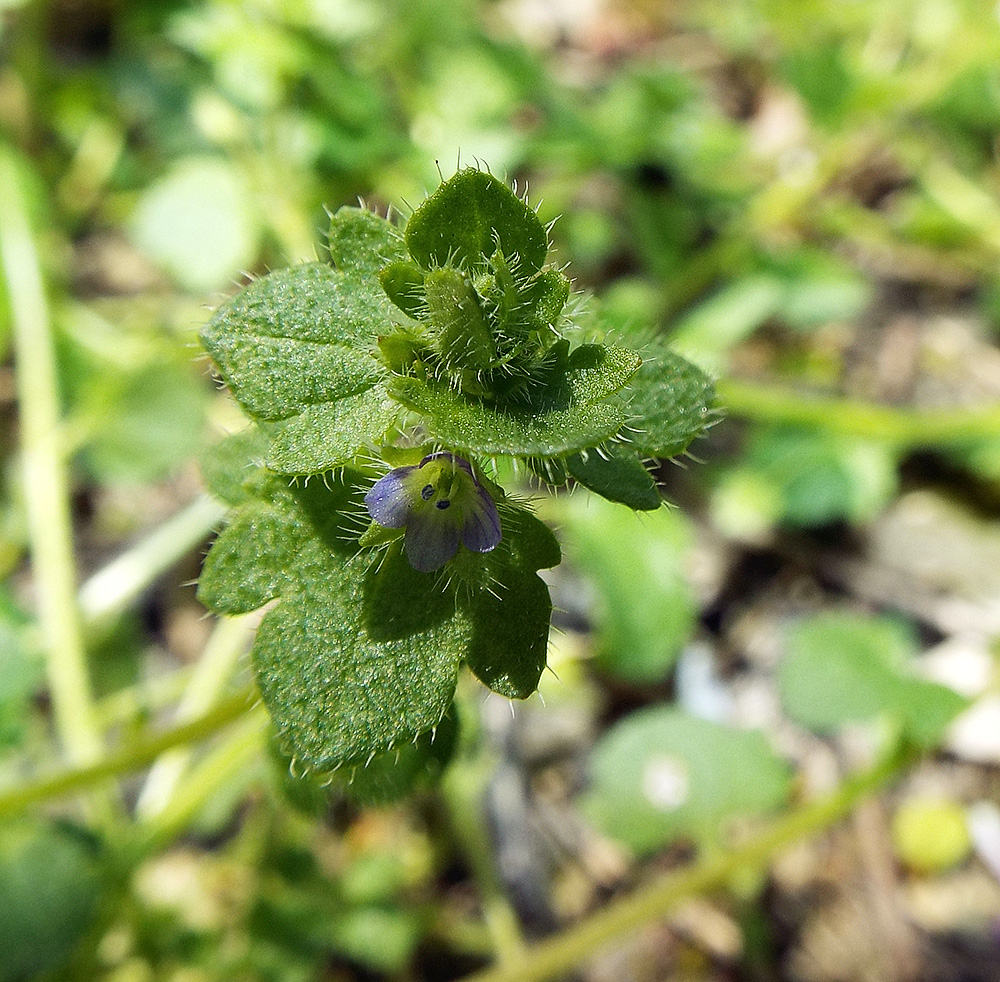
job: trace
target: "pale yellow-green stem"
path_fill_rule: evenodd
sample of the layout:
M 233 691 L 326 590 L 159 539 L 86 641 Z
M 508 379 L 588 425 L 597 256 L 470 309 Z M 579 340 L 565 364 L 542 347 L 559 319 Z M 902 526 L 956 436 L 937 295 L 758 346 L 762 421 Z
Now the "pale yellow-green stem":
M 808 393 L 786 386 L 721 378 L 716 384 L 721 409 L 725 416 L 745 417 L 757 421 L 821 428 L 830 431 L 884 442 L 905 449 L 912 447 L 967 443 L 976 440 L 1000 438 L 1000 405 L 993 403 L 976 408 L 930 409 L 908 409 L 865 402 L 853 399 Z
M 85 766 L 64 768 L 0 791 L 0 819 L 20 813 L 33 805 L 89 787 L 111 778 L 140 770 L 172 748 L 206 739 L 239 718 L 254 712 L 263 717 L 263 709 L 253 710 L 256 694 L 250 686 L 222 700 L 204 715 L 155 734 L 145 733 L 131 741 L 125 749 L 109 753 L 97 762 Z
M 219 619 L 195 667 L 179 703 L 176 715 L 177 722 L 191 721 L 207 713 L 223 694 L 241 657 L 248 645 L 251 630 L 260 619 L 260 615 L 256 613 L 239 617 Z M 143 821 L 149 821 L 167 808 L 192 758 L 192 747 L 186 746 L 172 749 L 159 758 L 150 770 L 136 804 L 136 816 Z
M 69 476 L 61 442 L 58 388 L 54 346 L 39 257 L 14 156 L 6 147 L 0 147 L 0 261 L 11 311 L 16 362 L 21 451 L 21 467 L 37 608 L 45 646 L 47 674 L 57 731 L 66 756 L 78 765 L 95 761 L 102 752 L 102 741 L 95 719 L 76 594 L 76 573 L 69 502 Z

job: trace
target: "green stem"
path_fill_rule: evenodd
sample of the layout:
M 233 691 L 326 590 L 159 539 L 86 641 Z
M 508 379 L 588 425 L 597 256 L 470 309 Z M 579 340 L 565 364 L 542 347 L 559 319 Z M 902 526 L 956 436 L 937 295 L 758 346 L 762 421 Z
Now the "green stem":
M 721 378 L 716 385 L 720 403 L 725 414 L 746 417 L 759 421 L 819 427 L 837 432 L 889 442 L 904 448 L 1000 437 L 1000 405 L 968 409 L 906 410 L 848 399 L 806 394 L 789 388 Z
M 452 764 L 445 774 L 441 787 L 443 800 L 446 806 L 452 833 L 468 863 L 478 890 L 484 919 L 494 952 L 501 965 L 519 963 L 524 954 L 525 947 L 517 917 L 508 900 L 493 861 L 493 850 L 486 830 L 482 812 L 483 793 L 485 782 L 481 767 L 473 763 L 459 760 Z
M 56 361 L 42 274 L 14 156 L 0 147 L 0 266 L 5 277 L 12 315 L 21 439 L 21 465 L 39 617 L 47 652 L 46 665 L 56 727 L 68 758 L 80 765 L 96 760 L 102 752 L 101 736 L 95 720 L 76 592 L 68 471 L 62 451 Z
M 184 666 L 163 675 L 145 680 L 132 686 L 117 690 L 102 698 L 95 704 L 95 711 L 101 728 L 105 732 L 114 726 L 122 724 L 133 725 L 138 719 L 147 717 L 157 710 L 163 709 L 180 699 L 193 673 L 191 666 Z
M 204 540 L 225 514 L 225 506 L 206 496 L 202 496 L 174 515 L 148 535 L 89 578 L 80 588 L 78 602 L 87 627 L 95 627 L 122 614 L 139 595 L 167 569 Z
M 225 690 L 241 656 L 247 648 L 249 629 L 260 619 L 258 614 L 219 619 L 198 661 L 178 706 L 176 716 L 178 722 L 189 721 L 203 715 L 209 711 Z M 167 808 L 191 760 L 192 750 L 186 746 L 172 749 L 157 760 L 149 772 L 136 804 L 136 816 L 143 821 L 150 820 Z
M 612 940 L 661 917 L 682 900 L 724 886 L 735 874 L 762 868 L 778 853 L 797 840 L 821 831 L 847 815 L 861 799 L 879 789 L 913 759 L 911 753 L 894 746 L 892 751 L 871 768 L 849 779 L 835 792 L 826 798 L 801 807 L 775 822 L 768 831 L 744 846 L 703 858 L 685 869 L 668 873 L 652 883 L 620 899 L 552 938 L 527 948 L 518 960 L 500 965 L 468 977 L 465 982 L 540 982 L 567 973 Z
M 152 851 L 163 848 L 174 838 L 185 830 L 202 807 L 222 786 L 242 773 L 260 774 L 255 767 L 262 759 L 262 748 L 267 730 L 267 717 L 263 714 L 255 714 L 235 726 L 232 733 L 193 767 L 178 790 L 155 815 L 151 816 L 139 834 L 145 850 Z
M 0 819 L 19 813 L 35 803 L 67 794 L 109 778 L 144 768 L 168 749 L 205 739 L 233 721 L 250 712 L 256 694 L 248 687 L 216 705 L 212 710 L 193 720 L 178 725 L 153 736 L 138 740 L 121 752 L 111 754 L 94 764 L 62 770 L 0 793 Z

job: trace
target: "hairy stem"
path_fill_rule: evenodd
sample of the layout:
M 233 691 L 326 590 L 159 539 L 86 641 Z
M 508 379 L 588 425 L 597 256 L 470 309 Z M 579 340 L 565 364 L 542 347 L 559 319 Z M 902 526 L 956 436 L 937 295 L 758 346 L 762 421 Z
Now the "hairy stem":
M 798 840 L 821 831 L 847 815 L 860 800 L 880 788 L 912 760 L 912 754 L 895 746 L 891 752 L 869 769 L 849 779 L 835 792 L 822 800 L 802 806 L 775 822 L 767 831 L 744 846 L 705 857 L 684 869 L 667 873 L 652 883 L 618 900 L 554 937 L 525 949 L 521 957 L 468 977 L 466 982 L 540 982 L 567 973 L 612 940 L 659 918 L 685 899 L 723 886 L 736 874 L 761 868 L 783 849 Z
M 40 263 L 13 154 L 0 147 L 0 264 L 5 278 L 12 316 L 21 440 L 21 467 L 39 619 L 45 643 L 47 673 L 57 731 L 68 758 L 78 764 L 93 762 L 102 754 L 102 740 L 95 720 L 76 593 L 76 575 L 69 501 L 69 476 L 62 448 L 55 352 Z

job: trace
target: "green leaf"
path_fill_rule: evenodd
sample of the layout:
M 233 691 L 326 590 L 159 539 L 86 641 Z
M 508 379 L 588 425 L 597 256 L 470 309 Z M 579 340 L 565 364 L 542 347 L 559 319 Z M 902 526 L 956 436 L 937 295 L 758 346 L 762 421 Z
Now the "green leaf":
M 355 277 L 359 280 L 371 280 L 385 266 L 405 258 L 405 248 L 402 235 L 391 223 L 370 211 L 361 208 L 345 206 L 340 208 L 332 217 L 328 237 L 328 248 L 332 265 L 347 275 Z
M 779 685 L 785 710 L 798 722 L 820 733 L 834 732 L 845 723 L 871 719 L 884 710 L 893 708 L 899 689 L 899 679 L 894 666 L 910 654 L 912 642 L 899 622 L 834 613 L 828 613 L 800 622 L 789 634 L 788 651 L 779 671 Z
M 378 275 L 383 289 L 392 302 L 411 318 L 420 319 L 428 313 L 424 291 L 424 272 L 410 263 L 403 261 L 396 261 L 380 269 Z
M 61 966 L 90 926 L 96 912 L 100 887 L 94 847 L 83 835 L 66 826 L 34 821 L 20 821 L 0 826 L 0 953 L 0 982 L 24 982 Z
M 548 528 L 527 511 L 508 504 L 500 510 L 504 537 L 501 546 L 486 560 L 486 573 L 494 583 L 488 588 L 470 592 L 460 600 L 472 626 L 466 660 L 473 673 L 491 689 L 509 698 L 525 699 L 533 693 L 545 668 L 552 606 L 548 588 L 534 571 L 558 565 L 561 557 L 557 541 Z
M 379 337 L 378 342 L 379 355 L 384 364 L 393 372 L 399 374 L 407 374 L 415 370 L 429 357 L 434 354 L 430 344 L 430 338 L 422 326 L 406 325 Z
M 347 796 L 360 805 L 367 807 L 380 807 L 398 800 L 417 789 L 434 783 L 451 760 L 457 744 L 458 734 L 457 712 L 454 705 L 437 726 L 419 735 L 414 741 L 366 760 L 350 763 L 337 772 L 333 786 L 340 786 Z
M 928 749 L 935 747 L 942 739 L 945 731 L 958 714 L 968 707 L 968 700 L 957 692 L 945 686 L 924 679 L 903 679 L 899 702 L 904 716 L 906 734 L 915 745 Z
M 347 761 L 333 774 L 300 773 L 275 738 L 270 741 L 269 750 L 274 765 L 273 773 L 280 789 L 294 807 L 308 815 L 319 816 L 329 809 L 332 795 L 342 794 L 363 807 L 380 807 L 399 800 L 419 788 L 430 785 L 437 781 L 454 754 L 458 738 L 457 710 L 454 705 L 437 726 L 419 735 L 414 741 L 374 756 Z
M 829 37 L 812 39 L 806 46 L 785 52 L 779 66 L 783 78 L 800 94 L 816 122 L 834 128 L 842 122 L 849 106 L 852 93 L 859 84 L 862 76 L 856 74 L 850 62 L 847 48 L 838 37 Z
M 369 906 L 348 908 L 333 920 L 330 928 L 332 946 L 355 962 L 385 975 L 397 976 L 404 972 L 421 939 L 421 923 L 417 910 L 398 907 Z
M 377 384 L 383 372 L 373 355 L 378 334 L 384 333 L 391 323 L 389 302 L 376 281 L 364 282 L 349 278 L 324 263 L 310 263 L 275 272 L 255 282 L 222 305 L 202 331 L 201 340 L 238 402 L 251 417 L 276 421 L 302 412 L 305 408 L 341 399 Z
M 260 476 L 255 498 L 237 509 L 232 523 L 219 537 L 207 558 L 198 593 L 203 602 L 222 612 L 238 613 L 280 598 L 261 623 L 250 655 L 257 683 L 285 751 L 307 770 L 323 771 L 401 746 L 438 724 L 451 702 L 459 663 L 468 644 L 468 627 L 457 617 L 454 599 L 435 578 L 412 570 L 395 542 L 380 560 L 356 552 L 358 529 L 351 530 L 352 515 L 363 515 L 361 494 L 367 482 L 347 470 L 338 480 L 316 481 L 290 488 L 283 479 Z
M 634 712 L 608 730 L 595 747 L 591 760 L 591 785 L 582 802 L 583 813 L 602 831 L 641 854 L 651 852 L 682 836 L 711 841 L 718 838 L 721 823 L 730 818 L 764 813 L 782 805 L 789 791 L 789 767 L 772 752 L 762 733 L 738 731 L 689 716 L 672 707 L 656 706 Z
M 473 673 L 492 690 L 512 699 L 525 699 L 535 691 L 545 666 L 552 606 L 548 587 L 536 574 L 512 566 L 502 570 L 502 578 L 495 588 L 496 595 L 484 590 L 475 591 L 463 605 L 473 626 L 465 659 Z
M 331 769 L 350 759 L 390 750 L 437 726 L 452 700 L 467 635 L 454 624 L 454 602 L 436 589 L 432 578 L 415 573 L 398 551 L 362 580 L 344 560 L 324 563 L 322 569 L 302 569 L 293 588 L 260 625 L 251 655 L 258 686 L 285 748 L 305 767 L 321 771 Z
M 198 587 L 198 600 L 210 609 L 234 615 L 256 610 L 278 596 L 292 581 L 292 571 L 299 549 L 307 546 L 311 533 L 309 526 L 297 520 L 291 503 L 280 500 L 274 502 L 250 498 L 244 506 L 237 509 L 227 526 L 215 541 L 204 563 Z
M 906 667 L 916 648 L 912 633 L 899 621 L 881 617 L 865 617 L 829 611 L 798 623 L 788 637 L 788 652 L 780 668 L 778 679 L 782 701 L 789 715 L 803 725 L 819 733 L 833 733 L 846 723 L 872 720 L 885 714 L 899 719 L 911 739 L 923 746 L 934 745 L 945 727 L 966 702 L 957 693 L 942 686 L 910 677 Z
M 829 433 L 821 430 L 781 426 L 763 426 L 754 431 L 745 459 L 745 469 L 776 490 L 780 497 L 780 518 L 789 523 L 806 526 L 821 524 L 843 518 L 858 521 L 869 519 L 879 512 L 891 498 L 897 487 L 896 454 L 882 442 Z
M 622 393 L 629 415 L 630 441 L 638 452 L 645 455 L 667 458 L 682 453 L 694 439 L 702 434 L 712 417 L 711 409 L 714 403 L 714 388 L 708 376 L 695 366 L 669 349 L 661 342 L 655 342 L 642 350 L 643 363 Z
M 508 500 L 499 504 L 498 509 L 507 543 L 514 555 L 518 564 L 532 571 L 553 568 L 561 563 L 561 550 L 557 539 L 549 527 L 524 507 L 515 505 Z
M 566 462 L 569 472 L 581 484 L 610 501 L 618 502 L 636 510 L 657 510 L 663 502 L 652 476 L 633 450 L 620 444 L 610 443 L 603 447 L 569 457 Z
M 412 378 L 396 378 L 391 392 L 406 406 L 425 415 L 430 433 L 446 445 L 476 455 L 556 456 L 591 447 L 613 436 L 624 422 L 624 415 L 618 407 L 605 404 L 573 407 L 540 412 L 518 411 L 507 412 L 468 400 L 443 385 Z
M 535 307 L 537 318 L 546 325 L 554 325 L 566 304 L 571 288 L 570 280 L 560 271 L 550 269 L 541 271 L 528 285 L 525 299 Z
M 273 441 L 266 460 L 267 466 L 278 473 L 293 475 L 315 474 L 350 463 L 363 446 L 379 444 L 400 413 L 398 404 L 387 397 L 382 386 L 377 386 L 331 403 L 308 407 L 299 415 L 272 425 Z
M 198 461 L 204 485 L 209 493 L 226 504 L 235 505 L 244 503 L 249 496 L 243 485 L 263 464 L 269 443 L 269 435 L 259 426 L 252 426 L 227 436 L 204 451 Z
M 508 259 L 517 259 L 522 272 L 528 273 L 542 269 L 548 250 L 547 234 L 536 214 L 501 181 L 474 168 L 466 168 L 443 183 L 411 216 L 405 230 L 406 245 L 413 258 L 424 270 L 456 264 L 467 268 L 486 261 L 498 246 Z
M 629 510 L 598 498 L 577 496 L 560 500 L 563 542 L 581 573 L 593 583 L 597 593 L 595 616 L 598 638 L 598 664 L 615 675 L 636 683 L 661 681 L 671 668 L 695 625 L 696 609 L 692 591 L 685 578 L 684 566 L 691 539 L 691 533 L 681 513 L 663 508 L 640 519 Z
M 627 348 L 612 345 L 586 344 L 579 346 L 570 353 L 564 382 L 571 402 L 578 405 L 591 405 L 604 399 L 623 388 L 636 373 L 643 362 L 639 355 Z

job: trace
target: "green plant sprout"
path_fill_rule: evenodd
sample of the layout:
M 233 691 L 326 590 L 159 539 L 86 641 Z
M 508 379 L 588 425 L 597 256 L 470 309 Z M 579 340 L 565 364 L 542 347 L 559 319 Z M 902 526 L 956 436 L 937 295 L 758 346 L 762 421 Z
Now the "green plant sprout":
M 531 696 L 545 667 L 552 602 L 538 571 L 560 563 L 560 548 L 552 532 L 499 483 L 503 458 L 524 465 L 546 485 L 558 487 L 572 480 L 636 511 L 657 509 L 663 501 L 644 461 L 681 454 L 712 420 L 714 395 L 709 377 L 654 339 L 633 348 L 609 343 L 577 316 L 568 277 L 549 263 L 548 231 L 531 207 L 502 181 L 479 169 L 466 168 L 444 182 L 413 212 L 403 228 L 367 210 L 345 206 L 332 215 L 326 260 L 280 270 L 257 280 L 222 305 L 202 332 L 202 341 L 227 386 L 255 425 L 221 443 L 205 473 L 210 490 L 232 507 L 231 518 L 207 556 L 199 587 L 199 599 L 218 613 L 243 614 L 278 600 L 261 621 L 252 650 L 253 671 L 282 748 L 306 772 L 325 773 L 344 765 L 391 765 L 401 751 L 433 754 L 431 737 L 449 711 L 462 662 L 489 688 L 513 700 Z

